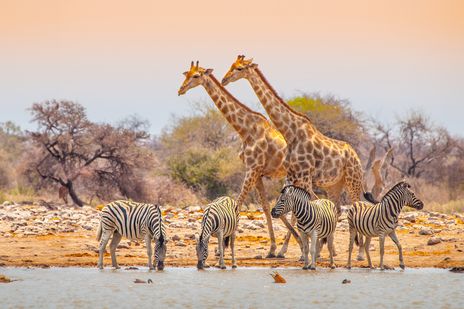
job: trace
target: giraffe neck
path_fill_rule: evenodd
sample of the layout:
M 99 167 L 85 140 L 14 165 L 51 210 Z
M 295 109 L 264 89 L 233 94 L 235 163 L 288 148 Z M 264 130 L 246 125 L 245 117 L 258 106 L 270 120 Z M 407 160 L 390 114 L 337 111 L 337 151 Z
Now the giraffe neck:
M 295 138 L 297 129 L 298 128 L 304 125 L 308 130 L 316 132 L 315 128 L 312 124 L 308 117 L 293 110 L 276 92 L 266 79 L 260 70 L 256 67 L 252 68 L 251 67 L 252 73 L 248 80 L 253 89 L 269 116 L 275 126 L 283 135 L 288 142 L 292 142 Z
M 226 119 L 233 127 L 242 138 L 246 136 L 247 132 L 250 128 L 246 121 L 249 116 L 265 117 L 253 111 L 241 103 L 225 89 L 215 77 L 211 74 L 205 77 L 206 80 L 203 85 L 205 89 L 218 108 Z

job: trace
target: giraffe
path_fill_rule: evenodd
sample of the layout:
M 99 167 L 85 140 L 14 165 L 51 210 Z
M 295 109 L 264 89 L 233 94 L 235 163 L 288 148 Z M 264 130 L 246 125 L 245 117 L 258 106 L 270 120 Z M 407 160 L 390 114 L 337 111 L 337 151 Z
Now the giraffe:
M 313 185 L 324 189 L 328 193 L 328 198 L 336 203 L 338 212 L 340 214 L 340 201 L 342 190 L 346 190 L 352 202 L 360 200 L 363 189 L 363 169 L 359 158 L 355 150 L 346 142 L 330 138 L 324 135 L 315 127 L 307 116 L 292 109 L 277 93 L 264 76 L 252 59 L 247 59 L 241 54 L 232 65 L 222 80 L 223 86 L 243 78 L 248 81 L 277 129 L 282 133 L 287 143 L 287 155 L 286 159 L 287 173 L 287 180 L 294 185 L 301 187 L 310 192 L 313 199 L 318 197 L 313 191 Z M 360 243 L 358 260 L 362 260 L 364 253 L 363 247 Z
M 266 218 L 268 231 L 271 243 L 267 258 L 275 257 L 276 244 L 269 204 L 267 200 L 262 177 L 281 179 L 287 174 L 284 163 L 287 152 L 287 146 L 284 138 L 269 122 L 262 114 L 255 112 L 240 102 L 226 90 L 214 76 L 211 69 L 206 69 L 199 67 L 198 60 L 195 66 L 192 60 L 190 70 L 184 73 L 185 79 L 177 94 L 182 95 L 192 88 L 202 85 L 224 117 L 240 136 L 242 143 L 239 155 L 246 168 L 246 173 L 239 196 L 236 201 L 240 208 L 250 191 L 255 187 Z M 298 241 L 301 249 L 302 244 L 295 229 L 284 217 L 283 222 Z

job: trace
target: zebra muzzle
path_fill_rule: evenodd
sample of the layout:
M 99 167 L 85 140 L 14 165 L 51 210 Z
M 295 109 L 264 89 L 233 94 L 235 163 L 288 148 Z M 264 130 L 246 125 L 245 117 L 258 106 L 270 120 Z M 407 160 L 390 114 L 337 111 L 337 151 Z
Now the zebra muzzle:
M 204 265 L 202 261 L 198 261 L 197 265 L 197 269 L 200 270 L 204 269 Z
M 161 271 L 164 270 L 164 263 L 163 261 L 159 261 L 157 265 L 157 269 Z

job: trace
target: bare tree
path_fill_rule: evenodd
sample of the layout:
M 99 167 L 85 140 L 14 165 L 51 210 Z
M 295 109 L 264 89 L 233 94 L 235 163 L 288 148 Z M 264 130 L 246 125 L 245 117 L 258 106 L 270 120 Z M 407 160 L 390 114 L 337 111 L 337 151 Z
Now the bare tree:
M 74 184 L 79 178 L 83 177 L 94 180 L 94 191 L 103 186 L 115 187 L 124 194 L 127 187 L 124 183 L 126 177 L 133 176 L 137 168 L 146 167 L 150 162 L 150 154 L 142 149 L 139 144 L 148 138 L 148 134 L 141 127 L 140 123 L 134 121 L 115 127 L 108 124 L 98 124 L 90 122 L 87 118 L 85 110 L 82 106 L 74 102 L 53 100 L 34 104 L 31 109 L 33 119 L 38 125 L 37 131 L 30 133 L 33 141 L 40 149 L 40 155 L 32 159 L 35 169 L 44 181 L 55 183 L 66 188 L 73 202 L 80 206 L 84 204 L 76 192 Z
M 377 143 L 383 146 L 384 150 L 395 149 L 390 155 L 389 162 L 391 166 L 401 173 L 401 175 L 408 177 L 421 177 L 428 168 L 432 162 L 443 159 L 451 153 L 454 144 L 453 140 L 445 128 L 434 126 L 427 117 L 421 113 L 413 111 L 408 114 L 403 118 L 398 119 L 396 125 L 396 130 L 390 128 L 378 123 L 375 124 L 375 132 Z

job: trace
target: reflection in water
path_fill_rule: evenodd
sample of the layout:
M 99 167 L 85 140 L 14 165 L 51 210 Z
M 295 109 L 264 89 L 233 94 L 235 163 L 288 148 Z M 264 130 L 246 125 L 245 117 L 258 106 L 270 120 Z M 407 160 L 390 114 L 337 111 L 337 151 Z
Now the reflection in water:
M 348 271 L 342 269 L 332 270 L 305 271 L 298 269 L 279 269 L 279 273 L 286 278 L 287 284 L 275 284 L 269 274 L 275 269 L 261 268 L 245 268 L 223 271 L 210 269 L 205 271 L 198 271 L 192 268 L 168 268 L 163 272 L 149 272 L 146 268 L 137 271 L 109 270 L 101 271 L 89 268 L 58 268 L 44 269 L 0 268 L 0 273 L 21 281 L 0 286 L 1 307 L 132 307 L 193 307 L 290 308 L 306 307 L 310 304 L 325 308 L 370 307 L 386 308 L 395 307 L 422 308 L 462 308 L 464 297 L 462 291 L 464 284 L 464 275 L 438 269 L 408 269 L 404 271 L 373 271 L 361 269 Z M 154 284 L 137 284 L 132 282 L 137 278 L 144 280 L 152 279 Z M 351 280 L 351 284 L 341 284 L 345 278 Z

